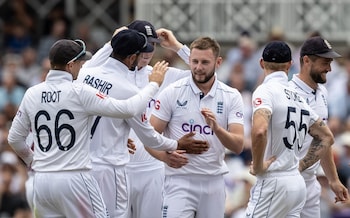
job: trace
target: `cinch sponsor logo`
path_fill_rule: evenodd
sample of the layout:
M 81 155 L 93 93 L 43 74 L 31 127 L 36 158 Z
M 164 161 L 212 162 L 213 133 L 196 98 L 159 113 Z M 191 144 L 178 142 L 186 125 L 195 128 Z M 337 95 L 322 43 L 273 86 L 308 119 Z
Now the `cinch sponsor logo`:
M 151 99 L 153 100 L 150 100 L 148 104 L 148 108 L 152 108 L 152 106 L 155 110 L 159 110 L 160 108 L 160 101 L 155 99 Z
M 241 112 L 236 112 L 236 117 L 241 118 L 243 117 L 243 113 Z
M 203 126 L 199 124 L 195 124 L 193 119 L 190 119 L 189 123 L 183 123 L 182 126 L 182 130 L 185 132 L 191 132 L 195 131 L 197 133 L 207 135 L 212 135 L 214 134 L 210 127 L 210 126 L 207 125 Z

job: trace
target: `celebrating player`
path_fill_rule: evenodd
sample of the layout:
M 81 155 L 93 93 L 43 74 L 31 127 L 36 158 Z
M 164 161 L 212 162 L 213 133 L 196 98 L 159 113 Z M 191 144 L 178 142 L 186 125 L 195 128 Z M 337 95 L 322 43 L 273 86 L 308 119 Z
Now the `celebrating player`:
M 285 42 L 279 41 L 272 41 L 265 46 L 260 63 L 265 75 L 264 82 L 253 92 L 253 117 L 251 134 L 252 140 L 252 158 L 251 173 L 257 176 L 257 182 L 251 190 L 251 194 L 246 212 L 246 217 L 299 217 L 306 198 L 306 190 L 305 183 L 297 168 L 299 167 L 301 171 L 315 163 L 324 154 L 324 148 L 330 147 L 334 141 L 333 136 L 330 130 L 318 116 L 306 103 L 301 96 L 288 86 L 288 80 L 287 73 L 292 63 L 291 58 L 291 51 L 289 47 Z M 303 142 L 308 131 L 313 138 L 308 154 L 300 162 L 296 154 Z
M 301 70 L 299 74 L 295 74 L 289 84 L 292 87 L 304 98 L 309 105 L 324 121 L 328 120 L 327 91 L 323 85 L 326 81 L 326 73 L 330 71 L 333 58 L 337 58 L 341 56 L 332 50 L 330 43 L 324 39 L 318 36 L 307 39 L 302 45 L 300 55 L 300 62 Z M 336 196 L 336 201 L 343 201 L 348 199 L 348 192 L 345 186 L 340 182 L 334 161 L 331 147 L 330 147 L 322 159 L 301 173 L 305 181 L 307 189 L 307 199 L 305 204 L 301 213 L 301 218 L 320 218 L 320 207 L 321 187 L 316 177 L 317 168 L 321 165 L 329 182 L 331 188 Z M 297 153 L 300 159 L 304 157 L 309 149 L 312 138 L 309 134 L 307 134 L 304 142 Z
M 127 217 L 128 197 L 128 186 L 125 169 L 125 165 L 129 160 L 128 148 L 126 147 L 130 130 L 132 127 L 136 134 L 143 142 L 147 146 L 160 150 L 166 150 L 183 149 L 188 151 L 197 149 L 201 152 L 205 152 L 208 147 L 207 143 L 202 140 L 191 140 L 192 134 L 188 134 L 178 140 L 168 139 L 152 129 L 154 128 L 147 122 L 144 111 L 131 118 L 127 119 L 115 119 L 103 117 L 96 117 L 92 130 L 91 149 L 93 150 L 92 155 L 93 173 L 101 188 L 103 198 L 105 199 L 108 211 L 111 217 Z M 124 29 L 117 33 L 112 39 L 110 43 L 112 50 L 110 55 L 100 67 L 83 67 L 77 81 L 89 84 L 103 92 L 107 92 L 111 96 L 120 99 L 126 98 L 134 95 L 140 90 L 133 83 L 129 82 L 127 78 L 130 70 L 134 70 L 140 60 L 142 54 L 152 52 L 154 48 L 151 44 L 145 41 L 146 35 L 134 30 L 128 29 Z M 146 48 L 141 50 L 134 46 L 140 44 L 140 40 Z M 148 79 L 143 78 L 148 85 Z M 102 56 L 102 52 L 100 52 L 100 59 Z
M 80 40 L 68 40 L 64 39 L 56 42 L 51 48 L 49 54 L 51 69 L 48 74 L 45 81 L 28 89 L 23 99 L 10 129 L 8 139 L 10 145 L 26 164 L 34 170 L 33 194 L 34 198 L 33 204 L 35 216 L 40 217 L 108 217 L 103 199 L 96 181 L 90 173 L 91 166 L 89 145 L 90 125 L 92 121 L 93 115 L 128 118 L 140 113 L 151 98 L 155 94 L 163 80 L 168 65 L 160 63 L 154 67 L 150 79 L 151 83 L 136 95 L 126 100 L 117 100 L 109 97 L 95 89 L 85 84 L 72 83 L 77 77 L 80 69 L 85 60 L 91 58 L 91 53 L 85 50 L 85 43 Z M 34 152 L 25 143 L 26 138 L 31 130 L 34 141 Z M 144 38 L 142 43 L 138 44 L 138 49 L 143 50 L 148 41 Z
M 243 104 L 241 95 L 236 89 L 232 88 L 217 80 L 216 71 L 222 61 L 220 54 L 220 46 L 215 40 L 208 37 L 201 37 L 192 42 L 189 62 L 191 70 L 191 75 L 172 84 L 161 92 L 158 97 L 160 107 L 153 111 L 150 121 L 156 130 L 171 138 L 176 139 L 189 132 L 196 132 L 195 138 L 209 141 L 209 151 L 199 155 L 185 154 L 188 159 L 188 163 L 180 168 L 173 168 L 165 166 L 164 200 L 162 210 L 162 216 L 174 218 L 181 217 L 224 217 L 225 190 L 223 174 L 227 173 L 228 169 L 224 161 L 225 149 L 229 149 L 238 155 L 243 150 Z M 160 160 L 166 153 L 160 152 L 156 154 Z

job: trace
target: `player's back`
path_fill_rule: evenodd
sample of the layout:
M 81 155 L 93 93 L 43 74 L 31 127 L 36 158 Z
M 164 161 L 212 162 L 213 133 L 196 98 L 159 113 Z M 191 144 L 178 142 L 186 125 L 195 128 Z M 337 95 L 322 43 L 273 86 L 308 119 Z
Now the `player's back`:
M 81 88 L 72 83 L 71 76 L 67 73 L 62 76 L 62 72 L 49 71 L 52 73 L 48 76 L 46 81 L 28 89 L 23 101 L 23 107 L 19 109 L 25 110 L 25 114 L 28 114 L 30 120 L 34 121 L 31 125 L 34 141 L 34 158 L 32 166 L 34 170 L 39 172 L 48 171 L 58 171 L 82 169 L 90 169 L 88 141 L 88 130 L 90 119 L 89 114 L 85 112 L 77 92 Z
M 130 131 L 130 125 L 123 119 L 104 117 L 95 117 L 92 125 L 92 129 L 89 136 L 91 139 L 91 158 L 93 163 L 118 165 L 125 165 L 129 160 L 127 145 L 128 136 Z M 122 63 L 112 58 L 108 58 L 106 62 L 102 66 L 94 68 L 83 68 L 79 74 L 77 82 L 87 84 L 112 97 L 118 99 L 126 99 L 138 93 L 139 89 L 125 78 L 129 69 Z
M 275 156 L 278 158 L 273 162 L 267 171 L 289 171 L 297 169 L 298 165 L 298 159 L 296 155 L 308 131 L 312 117 L 314 120 L 316 115 L 311 113 L 309 107 L 301 96 L 291 88 L 288 85 L 285 73 L 283 72 L 276 72 L 267 76 L 262 85 L 257 88 L 253 95 L 255 110 L 258 108 L 266 108 L 270 110 L 272 114 L 269 127 L 267 140 L 267 145 L 265 153 L 265 159 Z

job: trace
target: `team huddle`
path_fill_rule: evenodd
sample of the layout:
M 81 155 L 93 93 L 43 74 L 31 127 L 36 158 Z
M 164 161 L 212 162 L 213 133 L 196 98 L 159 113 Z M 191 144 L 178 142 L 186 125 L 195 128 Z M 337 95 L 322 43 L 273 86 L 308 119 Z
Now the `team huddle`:
M 220 54 L 220 46 L 214 38 L 200 37 L 194 40 L 189 47 L 179 42 L 170 30 L 162 28 L 157 30 L 147 21 L 137 20 L 116 30 L 110 41 L 93 55 L 86 48 L 83 41 L 63 39 L 58 41 L 51 47 L 49 55 L 51 68 L 44 82 L 28 89 L 13 121 L 8 138 L 9 144 L 33 172 L 26 184 L 27 199 L 35 217 L 101 217 L 124 218 L 213 218 L 224 217 L 226 199 L 224 177 L 229 170 L 224 161 L 226 149 L 238 155 L 244 149 L 244 106 L 242 96 L 238 90 L 218 80 L 216 72 L 223 60 Z M 322 84 L 326 82 L 325 75 L 330 69 L 330 63 L 340 55 L 333 51 L 328 42 L 320 37 L 312 37 L 304 42 L 300 55 L 301 71 L 288 81 L 288 71 L 292 64 L 291 51 L 286 42 L 273 40 L 264 47 L 260 64 L 265 76 L 264 81 L 254 91 L 252 101 L 253 110 L 251 136 L 252 144 L 252 162 L 249 172 L 257 177 L 257 181 L 251 191 L 250 199 L 246 209 L 246 217 L 320 217 L 320 190 L 314 170 L 321 164 L 336 196 L 336 201 L 348 201 L 347 188 L 339 181 L 332 155 L 333 135 L 325 123 L 327 116 L 327 105 L 324 101 L 327 91 Z M 183 70 L 168 66 L 167 62 L 159 61 L 153 67 L 149 65 L 157 44 L 176 52 L 191 70 Z M 28 135 L 32 135 L 34 146 L 33 151 L 27 143 Z M 323 69 L 312 67 L 321 61 Z

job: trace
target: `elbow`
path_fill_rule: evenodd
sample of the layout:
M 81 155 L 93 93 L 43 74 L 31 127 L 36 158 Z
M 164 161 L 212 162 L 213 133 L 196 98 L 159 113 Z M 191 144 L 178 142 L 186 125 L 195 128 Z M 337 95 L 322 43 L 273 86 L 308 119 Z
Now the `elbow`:
M 253 130 L 252 128 L 251 135 L 252 141 L 260 140 L 266 138 L 267 134 L 267 129 L 265 128 L 254 128 Z
M 237 138 L 233 141 L 230 141 L 232 142 L 228 144 L 226 143 L 225 147 L 235 154 L 238 155 L 243 152 L 244 146 L 244 140 L 242 135 L 241 137 Z
M 236 144 L 233 149 L 232 151 L 237 155 L 241 154 L 243 152 L 244 148 L 244 141 L 243 137 L 241 138 L 238 140 L 237 140 Z
M 326 135 L 326 137 L 325 141 L 327 142 L 326 145 L 328 147 L 330 147 L 334 144 L 335 140 L 333 135 L 330 131 L 329 134 Z

